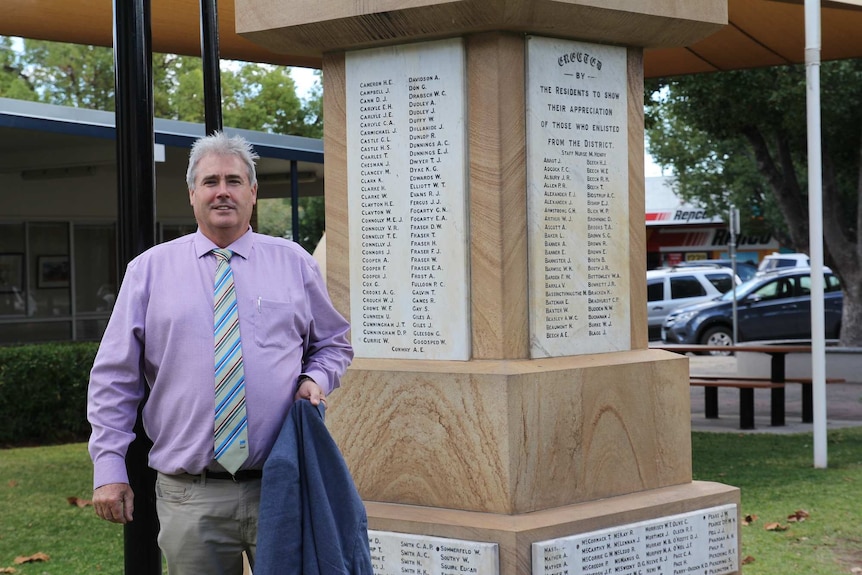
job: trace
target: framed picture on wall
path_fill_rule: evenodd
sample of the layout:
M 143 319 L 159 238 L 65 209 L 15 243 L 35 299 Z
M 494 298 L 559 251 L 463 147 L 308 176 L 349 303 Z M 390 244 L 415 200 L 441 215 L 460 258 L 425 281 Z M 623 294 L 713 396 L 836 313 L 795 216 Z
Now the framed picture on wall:
M 48 256 L 39 256 L 37 260 L 37 285 L 39 289 L 48 288 L 66 288 L 70 286 L 70 266 L 69 257 L 65 255 L 50 255 Z
M 24 283 L 24 253 L 0 253 L 0 293 L 17 293 L 23 291 Z

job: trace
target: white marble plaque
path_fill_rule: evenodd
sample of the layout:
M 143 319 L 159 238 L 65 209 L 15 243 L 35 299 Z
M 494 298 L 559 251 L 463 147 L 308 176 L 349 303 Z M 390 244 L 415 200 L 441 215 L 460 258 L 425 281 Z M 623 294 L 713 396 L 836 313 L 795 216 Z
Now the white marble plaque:
M 626 350 L 630 349 L 628 160 L 627 137 L 627 69 L 625 48 L 531 36 L 527 45 L 527 173 L 531 356 L 536 358 Z
M 368 534 L 372 565 L 375 575 L 499 575 L 499 558 L 498 545 L 494 543 L 478 542 L 401 533 L 369 530 Z
M 722 575 L 736 572 L 738 568 L 737 505 L 729 504 L 573 536 L 533 543 L 532 548 L 532 575 L 542 575 Z
M 351 52 L 346 55 L 348 186 L 352 343 L 357 357 L 468 360 L 470 355 L 468 241 L 465 108 L 465 58 L 462 40 L 455 39 Z

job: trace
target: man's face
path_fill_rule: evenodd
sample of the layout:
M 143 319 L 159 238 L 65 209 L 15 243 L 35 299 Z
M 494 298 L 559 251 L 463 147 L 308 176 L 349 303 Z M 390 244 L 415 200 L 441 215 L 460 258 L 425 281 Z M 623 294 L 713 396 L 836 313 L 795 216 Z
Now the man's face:
M 253 187 L 249 182 L 246 166 L 240 158 L 234 155 L 223 155 L 209 154 L 200 159 L 197 166 L 194 187 L 189 193 L 190 201 L 198 224 L 203 234 L 220 247 L 225 247 L 247 232 L 257 195 L 257 183 Z

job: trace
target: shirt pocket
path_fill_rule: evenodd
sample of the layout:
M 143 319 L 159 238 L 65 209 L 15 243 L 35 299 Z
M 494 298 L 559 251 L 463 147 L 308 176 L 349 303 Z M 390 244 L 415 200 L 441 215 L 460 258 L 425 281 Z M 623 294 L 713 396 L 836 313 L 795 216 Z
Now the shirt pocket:
M 296 327 L 295 316 L 295 305 L 289 301 L 276 301 L 259 298 L 255 302 L 256 306 L 254 335 L 256 344 L 261 347 L 287 348 L 292 345 L 296 345 L 296 341 L 299 337 Z

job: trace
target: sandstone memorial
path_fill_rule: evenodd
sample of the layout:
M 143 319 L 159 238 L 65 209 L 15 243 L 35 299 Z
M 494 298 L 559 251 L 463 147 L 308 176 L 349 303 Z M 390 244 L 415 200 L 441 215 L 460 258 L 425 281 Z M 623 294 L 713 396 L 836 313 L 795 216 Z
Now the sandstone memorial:
M 727 23 L 727 2 L 656 0 L 383 0 L 376 2 L 236 0 L 236 30 L 247 39 L 274 51 L 322 59 L 328 285 L 334 303 L 351 322 L 356 359 L 332 400 L 327 419 L 367 508 L 375 574 L 575 575 L 739 574 L 739 490 L 731 486 L 692 480 L 688 364 L 684 357 L 648 347 L 646 311 L 643 146 L 643 50 L 687 45 L 709 36 Z

